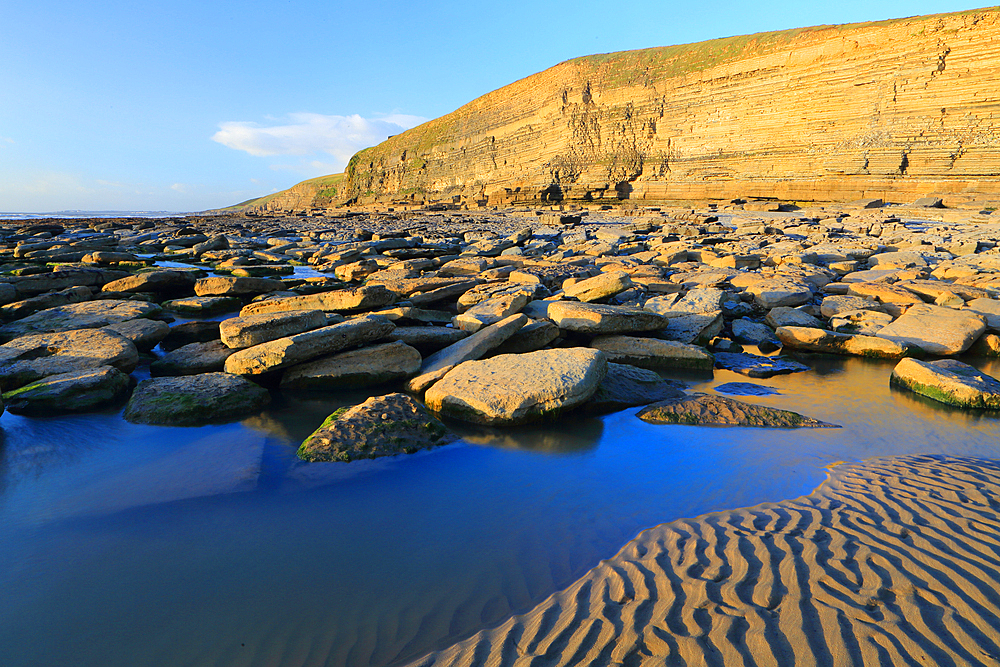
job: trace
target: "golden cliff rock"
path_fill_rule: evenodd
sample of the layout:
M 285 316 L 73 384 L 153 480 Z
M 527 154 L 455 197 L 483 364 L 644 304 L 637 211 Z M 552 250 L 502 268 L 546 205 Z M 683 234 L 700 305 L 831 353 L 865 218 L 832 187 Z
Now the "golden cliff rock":
M 845 201 L 869 197 L 904 202 L 932 193 L 954 202 L 997 198 L 1000 191 L 1000 9 L 983 10 L 841 26 L 825 26 L 720 39 L 696 44 L 638 50 L 573 59 L 489 93 L 451 113 L 407 131 L 353 157 L 333 199 L 358 205 L 406 201 L 460 201 L 492 205 L 626 199 L 650 201 L 766 197 L 802 201 Z

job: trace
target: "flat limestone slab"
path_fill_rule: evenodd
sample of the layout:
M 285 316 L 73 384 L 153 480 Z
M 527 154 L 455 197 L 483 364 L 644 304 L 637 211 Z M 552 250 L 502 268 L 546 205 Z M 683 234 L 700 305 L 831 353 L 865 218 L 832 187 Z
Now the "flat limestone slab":
M 910 308 L 893 322 L 879 331 L 877 337 L 900 343 L 905 343 L 919 347 L 929 354 L 944 356 L 960 354 L 968 349 L 985 330 L 987 325 L 986 318 L 970 310 L 958 310 L 926 304 L 919 304 Z
M 419 393 L 424 391 L 451 369 L 457 365 L 467 361 L 478 359 L 507 340 L 529 322 L 528 317 L 519 313 L 484 328 L 469 336 L 442 349 L 423 360 L 418 375 L 409 381 L 406 387 L 407 391 Z
M 280 384 L 282 389 L 320 389 L 325 390 L 371 386 L 412 376 L 419 370 L 422 359 L 418 351 L 402 342 L 396 341 L 334 354 L 286 369 Z
M 753 378 L 768 378 L 777 375 L 809 371 L 809 367 L 796 361 L 781 357 L 768 357 L 744 353 L 735 353 L 715 352 L 715 367 L 738 373 Z
M 124 373 L 131 373 L 137 366 L 139 359 L 138 351 L 130 340 L 114 332 L 103 329 L 84 329 L 82 330 L 24 336 L 0 347 L 0 388 L 6 391 L 52 375 L 68 373 L 105 366 L 113 366 Z
M 372 285 L 349 289 L 345 289 L 302 296 L 269 299 L 248 304 L 241 311 L 240 316 L 262 313 L 269 313 L 292 310 L 318 310 L 326 312 L 347 312 L 369 310 L 389 305 L 396 300 L 396 295 L 382 285 Z
M 713 356 L 703 348 L 695 345 L 657 339 L 618 335 L 595 337 L 589 346 L 605 353 L 611 362 L 626 364 L 653 370 L 664 369 L 712 369 L 714 361 Z
M 516 424 L 554 416 L 585 402 L 594 394 L 607 372 L 607 359 L 603 352 L 589 348 L 564 348 L 513 355 L 500 355 L 484 361 L 469 361 L 456 366 L 426 392 L 425 402 L 431 410 L 465 421 L 483 424 Z
M 270 341 L 240 350 L 228 357 L 225 364 L 226 372 L 241 375 L 256 375 L 298 364 L 331 353 L 377 340 L 391 333 L 395 327 L 392 322 L 382 317 L 369 315 L 329 326 Z
M 658 330 L 668 325 L 668 319 L 658 314 L 634 308 L 563 301 L 552 301 L 547 308 L 547 316 L 561 329 L 593 335 L 642 332 Z
M 0 327 L 0 339 L 10 340 L 19 336 L 103 327 L 113 324 L 144 317 L 149 317 L 162 311 L 159 305 L 142 301 L 118 300 L 109 299 L 74 303 L 46 309 Z
M 786 428 L 813 427 L 828 428 L 840 428 L 838 426 L 813 419 L 794 412 L 752 404 L 724 397 L 704 394 L 694 394 L 670 399 L 649 406 L 638 413 L 637 417 L 645 421 L 656 424 L 708 425 L 717 426 L 740 426 Z
M 231 349 L 243 349 L 269 341 L 293 335 L 324 326 L 326 318 L 322 311 L 314 310 L 268 312 L 225 319 L 220 324 L 220 336 L 223 343 Z
M 890 384 L 901 387 L 940 402 L 966 408 L 988 409 L 995 410 L 1000 409 L 1000 381 L 967 364 L 951 359 L 926 362 L 914 359 L 903 359 L 894 369 L 890 378 Z
M 845 334 L 807 327 L 779 327 L 776 331 L 777 338 L 788 348 L 821 353 L 895 359 L 920 354 L 920 349 L 908 342 L 891 340 L 882 337 Z

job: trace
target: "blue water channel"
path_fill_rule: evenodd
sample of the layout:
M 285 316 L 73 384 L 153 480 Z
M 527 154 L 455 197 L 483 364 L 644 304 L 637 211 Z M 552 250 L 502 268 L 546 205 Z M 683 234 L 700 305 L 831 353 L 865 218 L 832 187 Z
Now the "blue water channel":
M 140 427 L 123 422 L 120 412 L 34 420 L 5 413 L 0 419 L 0 661 L 4 666 L 388 665 L 423 655 L 526 610 L 615 552 L 644 528 L 678 518 L 805 495 L 823 481 L 828 464 L 896 454 L 936 453 L 1000 458 L 1000 418 L 945 407 L 888 387 L 892 362 L 803 356 L 813 372 L 753 381 L 775 387 L 779 394 L 744 400 L 798 411 L 845 428 L 784 430 L 648 425 L 634 417 L 635 409 L 599 418 L 572 416 L 549 426 L 492 431 L 452 424 L 464 437 L 459 443 L 409 456 L 351 463 L 303 464 L 294 457 L 299 442 L 333 410 L 364 395 L 328 394 L 279 397 L 270 410 L 237 424 L 199 428 Z M 718 370 L 713 376 L 685 378 L 698 391 L 747 378 Z M 996 375 L 999 366 L 975 362 Z

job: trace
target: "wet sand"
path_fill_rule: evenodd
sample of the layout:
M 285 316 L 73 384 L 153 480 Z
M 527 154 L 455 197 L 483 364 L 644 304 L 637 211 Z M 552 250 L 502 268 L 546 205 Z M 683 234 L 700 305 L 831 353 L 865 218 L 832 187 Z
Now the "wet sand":
M 806 497 L 668 523 L 646 531 L 564 591 L 555 594 L 530 612 L 414 663 L 423 667 L 451 665 L 810 665 L 995 664 L 1000 657 L 1000 462 L 984 459 L 904 455 L 833 467 L 828 480 Z

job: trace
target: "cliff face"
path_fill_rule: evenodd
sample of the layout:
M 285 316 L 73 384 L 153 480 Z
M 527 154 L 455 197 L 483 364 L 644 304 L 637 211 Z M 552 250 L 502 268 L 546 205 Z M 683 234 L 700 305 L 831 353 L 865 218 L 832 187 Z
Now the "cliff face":
M 991 9 L 865 24 L 820 27 L 715 40 L 703 43 L 592 56 L 568 61 L 478 98 L 456 111 L 394 137 L 353 157 L 338 191 L 340 200 L 360 203 L 456 197 L 493 204 L 617 198 L 653 200 L 770 197 L 792 200 L 849 200 L 875 196 L 898 202 L 933 193 L 954 200 L 997 197 L 1000 177 L 1000 11 Z

